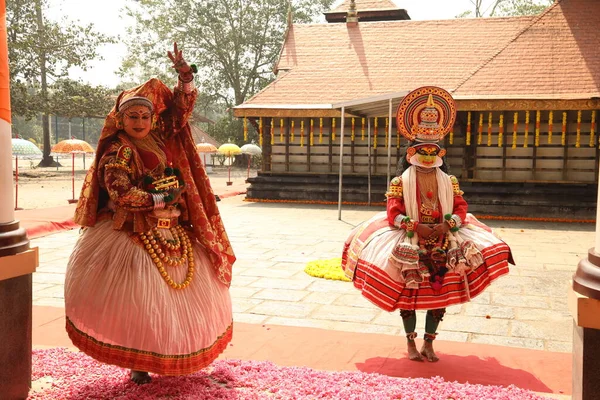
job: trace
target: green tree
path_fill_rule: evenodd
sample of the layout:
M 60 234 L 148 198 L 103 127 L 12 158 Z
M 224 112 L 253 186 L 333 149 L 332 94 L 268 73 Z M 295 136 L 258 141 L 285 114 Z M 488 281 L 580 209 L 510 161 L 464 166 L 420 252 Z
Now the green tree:
M 44 21 L 43 13 L 47 6 L 46 0 L 11 0 L 6 3 L 7 33 L 9 44 L 9 57 L 12 109 L 14 114 L 31 118 L 42 112 L 43 142 L 44 157 L 40 165 L 45 166 L 53 165 L 54 161 L 50 155 L 50 132 L 48 115 L 52 112 L 49 89 L 53 81 L 66 77 L 70 68 L 76 65 L 86 71 L 88 61 L 98 58 L 97 49 L 99 45 L 112 42 L 112 38 L 95 32 L 92 25 L 83 26 L 64 19 L 60 22 Z
M 52 114 L 66 117 L 70 119 L 76 117 L 92 117 L 101 118 L 107 115 L 113 106 L 113 102 L 110 91 L 103 87 L 93 87 L 80 81 L 76 81 L 69 79 L 58 79 L 49 89 L 49 110 Z
M 325 11 L 330 9 L 334 0 L 296 0 L 291 3 L 280 0 L 140 0 L 129 3 L 128 12 L 136 21 L 136 25 L 130 29 L 128 42 L 129 54 L 122 66 L 121 75 L 129 80 L 140 81 L 155 75 L 169 83 L 175 83 L 175 77 L 165 54 L 174 41 L 178 43 L 188 61 L 198 66 L 197 83 L 204 98 L 203 109 L 213 109 L 218 105 L 223 110 L 242 103 L 274 79 L 273 66 L 279 54 L 288 22 L 289 9 L 295 22 L 314 22 Z M 234 123 L 228 114 L 221 114 L 218 128 L 227 130 L 216 136 L 240 136 L 240 127 Z
M 457 16 L 458 18 L 471 17 L 518 16 L 538 14 L 544 10 L 552 4 L 554 0 L 470 0 L 473 5 L 473 9 L 465 11 Z

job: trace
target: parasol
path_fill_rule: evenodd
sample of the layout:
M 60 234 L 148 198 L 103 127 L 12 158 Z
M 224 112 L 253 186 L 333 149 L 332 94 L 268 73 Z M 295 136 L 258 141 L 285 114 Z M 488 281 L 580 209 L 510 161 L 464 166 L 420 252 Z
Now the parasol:
M 12 153 L 15 158 L 15 210 L 18 210 L 18 161 L 19 157 L 23 159 L 37 159 L 42 157 L 43 155 L 42 151 L 33 143 L 31 141 L 18 138 L 11 138 L 12 149 Z
M 224 155 L 230 159 L 229 161 L 228 172 L 228 180 L 226 184 L 229 186 L 232 185 L 231 179 L 230 176 L 231 165 L 232 161 L 231 158 L 235 155 L 241 154 L 241 150 L 236 144 L 229 142 L 222 145 L 217 149 L 219 153 Z
M 203 153 L 204 163 L 204 165 L 208 173 L 208 169 L 206 161 L 206 154 L 209 153 L 215 153 L 218 151 L 217 147 L 209 143 L 205 143 L 203 139 L 202 142 L 196 145 L 196 150 L 197 148 L 198 153 Z
M 72 139 L 63 140 L 54 145 L 51 150 L 52 153 L 61 154 L 72 154 L 72 199 L 68 199 L 69 203 L 74 203 L 78 201 L 74 198 L 75 177 L 75 173 L 74 164 L 75 154 L 79 154 L 94 153 L 95 150 L 92 148 L 90 144 L 82 140 L 72 138 Z
M 243 145 L 241 148 L 241 152 L 242 154 L 246 154 L 249 156 L 248 159 L 248 166 L 247 179 L 249 179 L 249 174 L 252 156 L 254 156 L 262 154 L 262 151 L 260 147 L 255 144 L 253 143 Z

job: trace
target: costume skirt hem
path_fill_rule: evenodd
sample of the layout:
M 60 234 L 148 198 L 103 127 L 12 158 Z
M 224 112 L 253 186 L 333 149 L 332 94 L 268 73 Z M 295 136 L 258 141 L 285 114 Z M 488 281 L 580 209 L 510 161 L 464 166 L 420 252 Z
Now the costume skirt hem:
M 66 321 L 66 329 L 69 337 L 75 346 L 84 353 L 100 362 L 138 371 L 144 371 L 164 375 L 183 375 L 193 373 L 211 364 L 225 349 L 232 338 L 233 328 L 232 322 L 223 333 L 219 336 L 212 345 L 189 354 L 177 355 L 166 355 L 104 343 L 78 329 L 67 316 Z
M 389 275 L 377 266 L 359 259 L 354 272 L 353 284 L 365 298 L 383 310 L 390 312 L 400 309 L 409 310 L 426 310 L 443 308 L 468 302 L 481 293 L 494 281 L 509 272 L 508 261 L 510 254 L 510 250 L 506 244 L 501 243 L 481 251 L 486 261 L 465 276 L 461 276 L 453 273 L 447 273 L 444 279 L 441 290 L 434 290 L 428 282 L 421 283 L 419 289 L 408 289 L 402 284 L 391 279 Z M 346 258 L 344 256 L 341 265 L 345 264 Z

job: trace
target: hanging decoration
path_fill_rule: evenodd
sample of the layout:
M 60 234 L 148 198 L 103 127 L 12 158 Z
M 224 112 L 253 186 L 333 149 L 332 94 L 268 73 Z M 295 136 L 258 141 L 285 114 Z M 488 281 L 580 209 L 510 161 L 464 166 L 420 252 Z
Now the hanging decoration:
M 361 140 L 364 141 L 365 139 L 365 118 L 360 119 L 362 120 L 362 124 L 361 131 Z
M 467 114 L 467 122 L 466 141 L 466 145 L 469 146 L 471 145 L 471 123 L 472 113 L 469 111 Z
M 386 117 L 385 122 L 385 148 L 387 148 L 389 144 L 389 137 L 388 133 L 389 129 L 389 119 L 390 118 Z
M 518 120 L 518 112 L 514 112 L 513 121 L 513 130 L 512 145 L 512 149 L 515 149 L 517 146 L 517 140 Z
M 314 119 L 311 118 L 310 120 L 309 139 L 309 145 L 312 146 L 314 145 Z
M 300 147 L 304 147 L 304 119 L 301 119 L 300 126 Z
M 247 121 L 247 117 L 244 117 L 243 121 L 243 125 L 244 141 L 247 142 L 248 140 L 248 132 Z
M 492 130 L 493 116 L 492 112 L 489 112 L 488 117 L 488 121 L 487 140 L 487 145 L 488 147 L 492 145 Z
M 481 145 L 482 141 L 482 137 L 483 121 L 483 114 L 481 113 L 479 113 L 479 117 L 478 132 L 477 145 Z
M 528 147 L 528 140 L 529 130 L 530 116 L 530 112 L 528 111 L 526 111 L 525 116 L 525 125 L 524 138 L 524 142 L 523 147 L 526 148 Z
M 356 118 L 352 117 L 351 122 L 351 142 L 354 142 L 355 138 L 355 119 Z
M 581 122 L 582 112 L 583 111 L 579 110 L 577 116 L 577 121 L 576 140 L 576 146 L 574 147 L 578 148 L 580 147 L 581 137 Z
M 552 144 L 553 126 L 553 111 L 550 111 L 549 113 L 548 126 L 548 144 Z
M 259 119 L 259 143 L 260 147 L 263 147 L 263 120 L 261 116 Z
M 502 114 L 500 114 L 499 121 L 499 128 L 498 143 L 498 147 L 503 147 L 504 141 L 503 137 L 504 135 L 504 115 Z
M 591 141 L 590 147 L 593 147 L 595 144 L 595 135 L 596 115 L 596 111 L 594 110 L 591 115 L 591 119 L 590 136 L 590 143 Z
M 535 132 L 535 136 L 534 143 L 535 147 L 539 147 L 540 141 L 539 137 L 540 135 L 540 127 L 541 115 L 541 111 L 537 109 L 536 113 Z
M 336 119 L 334 118 L 332 118 L 331 127 L 331 140 L 334 141 L 335 141 L 336 137 Z
M 271 138 L 270 143 L 272 145 L 276 144 L 275 143 L 275 139 L 274 134 L 275 136 L 275 118 L 272 118 L 271 122 L 270 133 Z
M 319 143 L 321 144 L 323 141 L 323 117 L 319 118 Z
M 377 143 L 378 125 L 378 119 L 376 116 L 374 119 L 374 131 L 373 144 L 373 148 L 376 149 L 377 147 Z
M 449 144 L 452 145 L 454 140 L 453 141 L 454 137 L 454 134 L 453 129 L 449 134 Z
M 292 118 L 291 123 L 290 141 L 292 143 L 293 143 L 295 135 L 295 122 Z
M 280 143 L 283 143 L 284 141 L 284 120 L 282 117 L 280 120 Z
M 562 147 L 566 145 L 566 141 L 567 121 L 567 112 L 563 112 L 562 117 L 563 115 L 562 122 L 561 142 Z

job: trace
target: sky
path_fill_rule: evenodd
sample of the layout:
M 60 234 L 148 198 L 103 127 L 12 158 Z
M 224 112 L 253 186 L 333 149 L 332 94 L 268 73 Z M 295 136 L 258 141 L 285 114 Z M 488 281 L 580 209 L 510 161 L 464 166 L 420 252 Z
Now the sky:
M 100 1 L 84 0 L 49 0 L 49 8 L 45 17 L 54 20 L 61 20 L 64 16 L 71 21 L 79 21 L 84 24 L 93 23 L 97 31 L 107 34 L 122 36 L 126 34 L 126 27 L 133 23 L 122 12 L 124 0 L 104 0 Z M 102 85 L 110 87 L 116 86 L 120 81 L 116 73 L 127 50 L 125 45 L 120 43 L 105 45 L 99 51 L 104 60 L 96 60 L 90 63 L 87 72 L 74 68 L 70 71 L 71 78 L 82 80 L 93 85 Z M 473 8 L 471 0 L 393 0 L 399 7 L 406 9 L 412 20 L 439 19 L 451 19 L 462 12 Z M 340 4 L 342 0 L 337 0 L 335 5 Z M 484 4 L 490 2 L 492 0 L 484 0 Z

